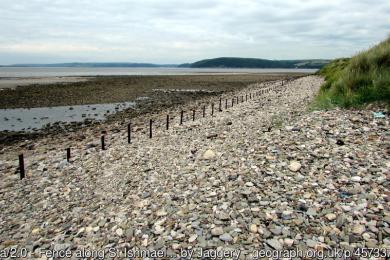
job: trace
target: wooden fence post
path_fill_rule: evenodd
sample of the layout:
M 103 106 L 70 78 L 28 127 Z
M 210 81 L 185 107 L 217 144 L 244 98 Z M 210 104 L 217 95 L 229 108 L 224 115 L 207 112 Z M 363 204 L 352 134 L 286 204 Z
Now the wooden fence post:
M 25 173 L 24 162 L 24 158 L 23 154 L 20 154 L 19 157 L 19 163 L 20 177 L 21 181 L 24 177 L 25 179 Z
M 68 148 L 66 149 L 66 153 L 67 157 L 66 155 L 67 161 L 68 162 L 70 162 L 71 152 L 70 148 Z
M 149 138 L 152 138 L 152 129 L 153 121 L 154 120 L 150 119 L 149 130 Z
M 132 143 L 131 142 L 131 122 L 130 122 L 127 127 L 128 137 L 128 144 Z
M 103 134 L 101 137 L 101 146 L 102 150 L 106 150 L 105 147 L 105 137 Z

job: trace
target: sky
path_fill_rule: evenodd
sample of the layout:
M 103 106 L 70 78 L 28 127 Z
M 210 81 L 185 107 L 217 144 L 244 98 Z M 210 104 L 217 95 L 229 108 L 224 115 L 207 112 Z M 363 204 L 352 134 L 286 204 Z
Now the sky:
M 390 35 L 390 0 L 211 0 L 0 0 L 0 64 L 31 63 L 84 62 L 145 62 L 165 64 L 175 64 L 195 61 L 207 58 L 224 57 L 246 57 L 272 59 L 299 59 L 347 57 L 373 46 Z

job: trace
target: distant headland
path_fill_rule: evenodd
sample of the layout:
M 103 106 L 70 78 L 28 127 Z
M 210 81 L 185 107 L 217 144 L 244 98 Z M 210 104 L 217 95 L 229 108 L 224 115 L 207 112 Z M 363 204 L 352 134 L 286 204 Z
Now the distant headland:
M 121 62 L 79 62 L 63 63 L 41 64 L 23 64 L 1 65 L 0 67 L 110 67 L 153 68 L 159 67 L 186 68 L 291 68 L 314 69 L 319 69 L 330 62 L 332 60 L 320 59 L 292 60 L 272 60 L 252 58 L 222 57 L 218 58 L 206 59 L 194 62 L 195 63 L 175 64 L 163 64 L 143 63 Z

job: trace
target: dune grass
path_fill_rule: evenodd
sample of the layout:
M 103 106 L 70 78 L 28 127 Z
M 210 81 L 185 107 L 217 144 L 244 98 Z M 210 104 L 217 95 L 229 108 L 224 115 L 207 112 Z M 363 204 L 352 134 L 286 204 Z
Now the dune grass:
M 390 36 L 387 39 L 370 49 L 360 53 L 350 58 L 338 59 L 333 61 L 320 70 L 318 74 L 325 77 L 326 83 L 322 86 L 318 95 L 313 105 L 315 109 L 325 109 L 335 107 L 335 106 L 344 108 L 359 107 L 365 104 L 378 101 L 385 103 L 388 109 L 390 102 Z

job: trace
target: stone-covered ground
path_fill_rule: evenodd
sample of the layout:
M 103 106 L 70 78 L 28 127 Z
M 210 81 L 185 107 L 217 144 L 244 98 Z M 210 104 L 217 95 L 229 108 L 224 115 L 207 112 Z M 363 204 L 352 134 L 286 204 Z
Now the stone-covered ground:
M 84 248 L 91 250 L 135 248 L 161 250 L 177 258 L 184 249 L 214 248 L 220 250 L 240 250 L 242 259 L 249 258 L 255 249 L 291 249 L 314 250 L 368 248 L 390 248 L 389 174 L 390 164 L 389 117 L 374 119 L 371 111 L 332 110 L 308 112 L 308 105 L 323 82 L 321 78 L 310 76 L 291 81 L 287 84 L 273 83 L 275 90 L 234 106 L 220 112 L 215 112 L 213 117 L 198 118 L 192 123 L 189 117 L 182 127 L 176 117 L 169 131 L 164 130 L 163 122 L 156 130 L 152 140 L 136 126 L 132 145 L 127 145 L 124 131 L 110 132 L 107 138 L 108 150 L 101 151 L 96 137 L 94 143 L 87 138 L 73 145 L 72 163 L 64 162 L 62 149 L 66 144 L 51 150 L 47 146 L 30 154 L 27 159 L 28 170 L 26 179 L 20 181 L 15 173 L 16 161 L 5 155 L 1 159 L 0 209 L 0 248 L 25 247 L 33 256 L 40 257 L 39 251 L 49 249 L 74 251 Z M 235 96 L 252 93 L 268 86 L 252 85 Z M 154 117 L 162 122 L 165 118 L 163 113 Z

